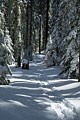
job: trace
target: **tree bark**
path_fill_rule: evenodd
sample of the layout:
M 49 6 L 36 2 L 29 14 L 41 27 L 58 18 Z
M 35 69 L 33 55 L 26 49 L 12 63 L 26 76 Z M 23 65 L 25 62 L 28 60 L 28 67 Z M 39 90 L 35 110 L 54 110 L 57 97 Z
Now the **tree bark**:
M 47 5 L 46 18 L 46 34 L 45 38 L 46 36 L 45 41 L 45 50 L 46 48 L 47 41 L 48 35 L 48 26 L 49 14 L 48 16 L 49 8 L 49 0 L 47 0 Z
M 39 34 L 39 54 L 41 54 L 41 16 L 40 18 L 40 23 Z
M 21 58 L 22 57 L 18 56 L 17 63 L 17 67 L 21 67 Z
M 78 82 L 80 82 L 80 41 L 79 44 L 79 73 Z
M 24 53 L 25 51 L 24 57 L 25 59 L 32 60 L 32 1 L 30 1 L 27 3 L 26 12 L 26 39 L 24 47 L 25 45 L 24 49 L 25 47 Z

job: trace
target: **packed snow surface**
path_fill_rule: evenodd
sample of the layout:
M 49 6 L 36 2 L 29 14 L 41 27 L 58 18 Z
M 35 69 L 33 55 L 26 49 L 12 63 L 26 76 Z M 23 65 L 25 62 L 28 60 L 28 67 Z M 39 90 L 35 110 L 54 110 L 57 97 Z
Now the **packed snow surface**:
M 16 68 L 13 64 L 11 67 L 13 75 L 12 76 L 10 79 L 11 82 L 10 85 L 1 85 L 0 88 L 0 120 L 80 120 L 80 83 L 78 83 L 76 79 L 60 79 L 58 75 L 60 71 L 60 68 L 57 66 L 50 67 L 46 67 L 44 63 L 43 62 L 43 55 L 35 55 L 33 61 L 29 63 L 29 70 L 24 69 L 20 68 Z

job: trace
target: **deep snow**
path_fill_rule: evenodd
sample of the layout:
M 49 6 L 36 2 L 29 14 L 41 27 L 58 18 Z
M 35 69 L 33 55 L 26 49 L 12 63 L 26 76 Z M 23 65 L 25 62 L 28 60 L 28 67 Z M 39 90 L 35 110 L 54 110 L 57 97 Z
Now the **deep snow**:
M 55 66 L 48 68 L 45 65 L 42 60 L 43 60 L 43 55 L 35 55 L 34 57 L 34 61 L 30 62 L 30 68 L 29 70 L 25 70 L 20 68 L 15 68 L 15 66 L 11 65 L 12 73 L 13 73 L 12 78 L 10 78 L 11 83 L 9 84 L 11 85 L 1 85 L 0 88 L 0 120 L 80 120 L 80 82 L 79 84 L 75 78 L 75 80 L 71 79 L 60 79 L 58 75 L 60 71 L 60 68 L 56 66 Z

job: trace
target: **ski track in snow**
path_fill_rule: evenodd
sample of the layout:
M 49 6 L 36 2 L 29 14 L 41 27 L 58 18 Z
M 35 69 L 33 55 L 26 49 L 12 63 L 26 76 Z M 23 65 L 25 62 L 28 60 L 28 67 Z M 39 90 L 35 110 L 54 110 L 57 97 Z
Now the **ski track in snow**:
M 79 107 L 78 111 L 76 108 L 74 104 L 73 105 L 70 99 L 69 101 L 69 96 L 70 98 L 72 97 L 73 99 L 73 94 L 68 92 L 67 94 L 64 87 L 69 84 L 74 84 L 78 87 L 79 87 L 75 94 L 80 91 L 80 84 L 77 83 L 70 80 L 61 80 L 58 75 L 60 70 L 59 67 L 56 66 L 48 68 L 43 64 L 42 59 L 42 55 L 36 55 L 33 62 L 30 62 L 30 68 L 29 70 L 25 70 L 20 68 L 16 68 L 13 66 L 11 66 L 11 67 L 13 74 L 12 78 L 10 78 L 11 80 L 11 84 L 6 86 L 7 85 L 2 86 L 1 84 L 0 89 L 0 120 L 41 120 L 80 120 L 79 110 L 80 110 L 80 106 L 77 107 Z M 78 96 L 78 100 L 80 103 L 80 99 Z M 66 83 L 69 82 L 68 84 Z M 75 99 L 77 99 L 76 97 Z

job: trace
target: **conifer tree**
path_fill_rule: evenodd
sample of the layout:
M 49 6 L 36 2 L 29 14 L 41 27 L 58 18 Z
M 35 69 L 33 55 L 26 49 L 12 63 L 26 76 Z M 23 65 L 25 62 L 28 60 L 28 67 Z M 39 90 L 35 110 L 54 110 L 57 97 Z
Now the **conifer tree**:
M 3 3 L 0 10 L 0 19 L 1 17 L 0 21 L 1 25 L 0 23 L 0 84 L 9 84 L 7 80 L 7 74 L 10 74 L 11 76 L 11 71 L 8 65 L 12 63 L 13 59 L 13 56 L 12 51 L 13 53 L 12 46 L 12 41 L 8 33 L 9 33 L 9 32 L 6 27 L 5 24 L 6 20 L 5 22 L 4 13 L 4 11 L 2 11 L 3 5 Z

